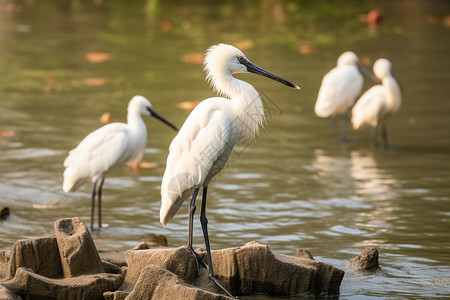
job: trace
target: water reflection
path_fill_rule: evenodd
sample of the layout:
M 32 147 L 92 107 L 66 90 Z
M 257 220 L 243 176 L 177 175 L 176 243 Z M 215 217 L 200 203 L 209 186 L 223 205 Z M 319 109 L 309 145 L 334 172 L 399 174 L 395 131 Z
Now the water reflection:
M 396 191 L 400 188 L 398 180 L 389 172 L 378 167 L 373 153 L 353 150 L 347 154 L 343 153 L 336 155 L 327 155 L 325 151 L 317 148 L 314 152 L 315 156 L 311 166 L 317 170 L 316 179 L 323 183 L 323 188 L 326 199 L 318 201 L 339 210 L 352 210 L 356 212 L 351 216 L 352 220 L 344 220 L 340 223 L 331 227 L 325 234 L 333 235 L 346 234 L 367 238 L 366 240 L 354 242 L 356 247 L 383 244 L 383 240 L 375 239 L 376 235 L 386 231 L 398 217 L 397 212 L 400 208 L 396 201 L 398 195 Z

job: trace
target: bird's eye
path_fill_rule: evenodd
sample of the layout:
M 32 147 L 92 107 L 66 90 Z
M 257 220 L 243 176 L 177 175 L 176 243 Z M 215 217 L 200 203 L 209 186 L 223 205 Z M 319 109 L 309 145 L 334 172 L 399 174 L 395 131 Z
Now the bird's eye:
M 242 62 L 244 59 L 244 57 L 242 56 L 238 56 L 238 61 Z

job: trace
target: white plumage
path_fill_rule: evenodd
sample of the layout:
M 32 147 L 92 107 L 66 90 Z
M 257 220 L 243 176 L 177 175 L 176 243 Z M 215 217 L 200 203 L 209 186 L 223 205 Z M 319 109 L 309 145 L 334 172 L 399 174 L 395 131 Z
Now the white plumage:
M 373 127 L 374 141 L 376 146 L 378 146 L 377 133 L 377 128 L 382 124 L 382 135 L 385 147 L 387 147 L 386 119 L 392 114 L 397 112 L 400 108 L 402 99 L 400 86 L 398 81 L 393 75 L 391 70 L 392 66 L 389 60 L 380 57 L 375 63 L 373 69 L 376 76 L 381 80 L 382 84 L 374 86 L 364 93 L 352 109 L 352 123 L 354 129 L 358 129 L 365 125 L 369 125 Z
M 209 242 L 205 212 L 207 188 L 213 177 L 219 173 L 225 165 L 233 149 L 237 145 L 253 141 L 257 136 L 260 128 L 265 122 L 264 109 L 262 101 L 257 91 L 249 84 L 232 76 L 237 73 L 253 73 L 262 75 L 294 88 L 299 87 L 273 74 L 266 71 L 250 62 L 241 51 L 232 46 L 224 44 L 219 44 L 208 49 L 204 60 L 204 68 L 207 73 L 207 79 L 218 94 L 225 97 L 215 97 L 204 100 L 193 110 L 170 145 L 166 167 L 161 186 L 161 200 L 160 221 L 164 226 L 174 216 L 184 201 L 192 195 L 191 204 L 189 208 L 189 239 L 187 247 L 197 259 L 197 265 L 206 266 L 201 258 L 192 248 L 192 225 L 195 208 L 195 200 L 199 189 L 203 187 L 202 208 L 200 217 L 209 261 L 208 266 L 211 279 L 230 296 L 232 296 L 215 278 L 212 268 Z
M 63 191 L 70 192 L 77 190 L 84 182 L 91 180 L 94 184 L 92 192 L 92 213 L 95 194 L 98 194 L 100 203 L 102 184 L 107 173 L 116 167 L 128 162 L 136 164 L 142 160 L 147 140 L 147 131 L 145 123 L 142 119 L 142 115 L 153 116 L 160 119 L 171 127 L 176 128 L 161 117 L 153 110 L 150 102 L 144 96 L 134 96 L 129 103 L 128 108 L 127 123 L 114 123 L 108 124 L 94 131 L 84 138 L 75 149 L 71 150 L 64 162 L 65 169 L 64 174 Z M 99 228 L 101 226 L 100 207 L 99 205 Z M 91 215 L 91 229 L 93 225 L 93 215 Z M 96 187 L 98 182 L 100 182 L 100 186 Z
M 346 51 L 338 59 L 337 66 L 330 71 L 324 76 L 318 95 L 314 110 L 317 116 L 324 118 L 345 113 L 352 107 L 356 99 L 361 93 L 363 86 L 363 77 L 358 69 L 358 57 L 352 51 Z

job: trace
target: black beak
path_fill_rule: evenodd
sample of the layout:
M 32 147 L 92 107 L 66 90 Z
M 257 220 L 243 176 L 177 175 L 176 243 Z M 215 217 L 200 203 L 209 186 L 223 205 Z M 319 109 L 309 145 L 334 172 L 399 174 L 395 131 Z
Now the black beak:
M 261 75 L 279 82 L 288 86 L 296 89 L 300 89 L 300 87 L 282 78 L 278 77 L 278 76 L 263 69 L 244 58 L 244 59 L 239 62 L 247 67 L 247 71 L 256 74 Z
M 168 121 L 154 111 L 152 108 L 148 107 L 148 109 L 147 107 L 148 111 L 152 114 L 150 115 L 158 119 L 170 127 L 177 131 L 178 131 L 177 127 L 176 127 Z
M 358 70 L 364 75 L 371 79 L 373 81 L 378 84 L 381 84 L 381 80 L 376 77 L 374 73 L 365 67 L 358 63 L 357 66 Z

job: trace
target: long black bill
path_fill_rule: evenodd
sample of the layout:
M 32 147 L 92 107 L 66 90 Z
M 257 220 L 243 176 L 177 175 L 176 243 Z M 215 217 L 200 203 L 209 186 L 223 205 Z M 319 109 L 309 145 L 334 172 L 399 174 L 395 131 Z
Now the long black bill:
M 170 127 L 177 131 L 178 131 L 178 128 L 165 119 L 154 111 L 153 109 L 149 108 L 148 109 L 151 114 L 151 116 L 152 116 L 158 119 Z
M 269 72 L 254 64 L 248 60 L 244 58 L 244 59 L 239 62 L 247 67 L 247 71 L 256 74 L 261 75 L 279 82 L 288 86 L 296 89 L 300 89 L 300 87 L 270 72 Z
M 373 81 L 378 84 L 381 84 L 381 80 L 375 76 L 375 74 L 371 71 L 365 67 L 358 63 L 357 66 L 358 70 L 364 75 L 371 79 Z

